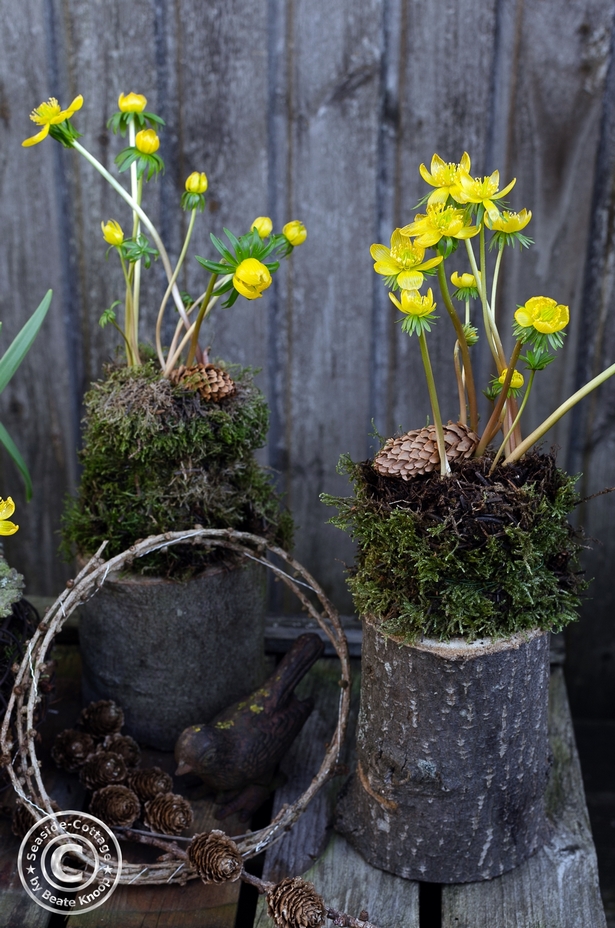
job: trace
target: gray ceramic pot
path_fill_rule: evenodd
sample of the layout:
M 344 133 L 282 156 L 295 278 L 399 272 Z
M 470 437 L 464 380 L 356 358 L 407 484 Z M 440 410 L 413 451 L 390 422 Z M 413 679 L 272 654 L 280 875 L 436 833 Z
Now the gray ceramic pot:
M 99 591 L 80 610 L 80 638 L 83 666 L 82 693 L 84 702 L 111 698 L 123 707 L 126 720 L 124 731 L 142 743 L 163 750 L 172 750 L 179 734 L 188 725 L 207 720 L 228 705 L 255 689 L 264 679 L 264 627 L 266 607 L 266 568 L 250 562 L 231 568 L 218 566 L 185 583 L 137 575 L 109 576 Z

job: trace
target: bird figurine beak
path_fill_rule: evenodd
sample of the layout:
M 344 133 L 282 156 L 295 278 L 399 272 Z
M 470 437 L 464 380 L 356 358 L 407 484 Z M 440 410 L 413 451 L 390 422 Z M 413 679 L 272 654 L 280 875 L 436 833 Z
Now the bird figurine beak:
M 184 762 L 180 762 L 175 772 L 175 776 L 182 776 L 188 773 L 193 772 L 193 768 L 188 764 Z

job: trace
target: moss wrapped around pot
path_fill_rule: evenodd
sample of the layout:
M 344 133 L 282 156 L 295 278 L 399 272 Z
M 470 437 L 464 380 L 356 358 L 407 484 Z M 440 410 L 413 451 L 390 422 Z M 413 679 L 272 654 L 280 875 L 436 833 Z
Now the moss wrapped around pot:
M 282 510 L 269 474 L 255 461 L 254 452 L 265 443 L 269 417 L 266 403 L 249 370 L 230 369 L 237 389 L 219 402 L 205 401 L 197 390 L 170 383 L 152 363 L 136 368 L 111 369 L 85 396 L 86 417 L 81 458 L 83 471 L 77 500 L 68 500 L 63 522 L 63 552 L 69 557 L 74 547 L 83 557 L 93 554 L 104 539 L 109 540 L 105 556 L 113 556 L 147 535 L 192 528 L 196 524 L 214 528 L 230 527 L 263 535 L 287 547 L 293 530 L 290 515 Z M 148 557 L 134 567 L 145 573 L 183 579 L 198 572 L 219 556 L 201 547 L 177 546 Z
M 338 508 L 339 514 L 330 521 L 351 534 L 358 544 L 357 563 L 348 580 L 359 614 L 377 616 L 380 631 L 410 643 L 422 636 L 444 641 L 459 635 L 469 641 L 484 637 L 506 637 L 523 630 L 536 629 L 558 631 L 577 617 L 579 594 L 585 585 L 576 562 L 582 543 L 567 520 L 576 503 L 575 480 L 557 467 L 553 456 L 531 453 L 516 464 L 498 468 L 489 476 L 492 455 L 456 462 L 452 475 L 444 480 L 437 471 L 407 480 L 379 474 L 370 462 L 356 464 L 345 456 L 340 468 L 354 482 L 354 495 L 348 498 L 325 497 L 325 502 Z

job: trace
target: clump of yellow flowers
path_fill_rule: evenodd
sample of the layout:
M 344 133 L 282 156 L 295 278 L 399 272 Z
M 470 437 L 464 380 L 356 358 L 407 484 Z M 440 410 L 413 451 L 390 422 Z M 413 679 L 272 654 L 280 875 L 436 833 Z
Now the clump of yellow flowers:
M 79 142 L 80 135 L 70 120 L 83 107 L 83 97 L 79 94 L 65 110 L 54 97 L 32 111 L 30 118 L 41 130 L 21 144 L 29 148 L 49 136 L 82 155 L 116 191 L 131 211 L 129 234 L 115 217 L 100 221 L 103 239 L 119 258 L 125 285 L 123 321 L 117 321 L 115 309 L 119 300 L 101 314 L 100 325 L 112 324 L 122 337 L 128 366 L 139 366 L 139 315 L 142 270 L 150 267 L 152 260 L 160 259 L 167 277 L 167 285 L 159 307 L 155 333 L 156 352 L 165 377 L 183 360 L 188 367 L 195 361 L 207 360 L 197 341 L 203 322 L 223 294 L 228 294 L 224 306 L 231 306 L 240 295 L 249 300 L 259 299 L 269 286 L 282 258 L 291 254 L 294 248 L 304 242 L 307 234 L 305 227 L 298 219 L 287 223 L 279 234 L 274 234 L 272 220 L 264 215 L 255 219 L 248 232 L 238 237 L 225 229 L 228 244 L 211 235 L 212 242 L 220 255 L 215 261 L 195 256 L 210 276 L 196 300 L 181 294 L 177 282 L 192 236 L 197 213 L 204 210 L 208 180 L 205 172 L 193 171 L 186 179 L 180 206 L 190 214 L 186 236 L 177 261 L 173 264 L 158 231 L 142 206 L 144 184 L 164 172 L 164 161 L 158 152 L 164 120 L 146 109 L 147 99 L 142 93 L 119 94 L 118 110 L 109 121 L 109 129 L 128 138 L 128 144 L 115 159 L 119 174 L 128 173 L 129 183 L 126 187 L 115 177 Z M 171 299 L 178 316 L 174 335 L 168 348 L 162 345 L 162 326 L 165 310 Z
M 498 170 L 485 177 L 472 177 L 470 155 L 465 151 L 459 163 L 447 163 L 435 153 L 429 169 L 422 163 L 418 172 L 432 189 L 423 200 L 425 212 L 417 214 L 412 222 L 393 231 L 390 246 L 374 243 L 370 249 L 376 273 L 383 277 L 392 302 L 404 316 L 401 329 L 419 339 L 436 433 L 442 476 L 450 472 L 438 399 L 426 338 L 438 316 L 431 286 L 424 295 L 420 292 L 427 277 L 436 276 L 441 300 L 457 335 L 453 356 L 459 395 L 459 422 L 476 434 L 474 456 L 481 456 L 499 431 L 503 432 L 492 469 L 503 456 L 506 464 L 519 459 L 573 406 L 615 372 L 615 363 L 570 396 L 523 441 L 519 424 L 537 374 L 555 359 L 553 353 L 563 345 L 564 330 L 569 322 L 569 308 L 550 296 L 537 295 L 515 310 L 512 321 L 515 343 L 509 359 L 506 355 L 496 320 L 497 285 L 505 246 L 529 247 L 533 241 L 523 233 L 533 216 L 530 210 L 515 212 L 503 208 L 504 197 L 515 187 L 515 178 L 501 190 Z M 480 437 L 476 392 L 470 348 L 478 341 L 478 330 L 472 322 L 470 307 L 472 299 L 479 299 L 484 332 L 496 372 L 485 394 L 494 406 Z M 461 272 L 457 266 L 450 276 L 445 264 L 463 242 L 469 267 Z M 492 237 L 489 246 L 498 250 L 489 286 L 486 253 L 487 236 Z M 465 316 L 460 316 L 453 299 L 465 304 Z M 523 362 L 528 379 L 516 367 Z M 449 291 L 449 278 L 455 290 Z

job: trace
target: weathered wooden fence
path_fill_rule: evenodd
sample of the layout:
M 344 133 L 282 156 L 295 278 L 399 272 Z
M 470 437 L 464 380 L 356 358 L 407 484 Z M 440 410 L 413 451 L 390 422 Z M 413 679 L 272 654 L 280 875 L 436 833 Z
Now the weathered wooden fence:
M 266 0 L 130 0 L 0 0 L 3 26 L 0 60 L 0 314 L 5 345 L 51 286 L 53 306 L 34 348 L 0 400 L 0 415 L 29 462 L 35 485 L 35 500 L 26 508 L 13 466 L 3 457 L 0 490 L 17 498 L 20 532 L 5 544 L 10 559 L 26 576 L 31 593 L 55 593 L 72 571 L 56 555 L 63 497 L 75 489 L 82 394 L 116 346 L 113 330 L 98 327 L 100 312 L 118 296 L 119 270 L 105 263 L 99 222 L 113 216 L 127 223 L 127 213 L 85 161 L 51 141 L 25 151 L 20 141 L 32 132 L 28 111 L 52 94 L 65 105 L 79 92 L 86 102 L 75 121 L 88 146 L 105 165 L 112 165 L 119 143 L 105 128 L 120 91 L 142 91 L 168 124 L 161 143 L 168 173 L 147 190 L 147 207 L 175 256 L 181 244 L 185 217 L 178 205 L 184 179 L 193 169 L 208 172 L 208 208 L 193 240 L 195 254 L 210 255 L 209 231 L 246 231 L 255 215 L 270 214 L 277 228 L 292 217 L 304 220 L 310 234 L 258 306 L 244 301 L 214 315 L 207 336 L 217 356 L 262 368 L 259 379 L 272 407 L 270 441 L 262 459 L 277 470 L 298 526 L 296 552 L 343 609 L 351 609 L 343 578 L 343 562 L 352 559 L 351 544 L 325 521 L 331 513 L 317 501 L 321 491 L 344 491 L 334 467 L 342 451 L 363 459 L 370 451 L 371 420 L 382 434 L 421 425 L 429 411 L 416 344 L 401 333 L 384 288 L 373 272 L 368 246 L 411 220 L 423 188 L 416 167 L 437 152 L 449 161 L 471 153 L 473 174 L 500 169 L 503 181 L 517 176 L 511 204 L 532 209 L 533 249 L 506 255 L 500 305 L 507 314 L 530 296 L 545 293 L 571 305 L 572 324 L 561 359 L 540 378 L 526 427 L 614 357 L 615 70 L 611 67 L 612 0 L 405 0 Z M 615 592 L 608 572 L 615 553 L 615 498 L 606 496 L 584 506 L 580 517 L 595 542 L 586 567 L 596 577 L 583 619 L 575 630 L 571 682 L 578 711 L 609 715 L 615 702 Z M 583 473 L 584 495 L 615 483 L 615 383 L 582 404 L 553 435 L 563 464 Z M 445 415 L 455 416 L 455 391 L 450 369 L 452 334 L 442 320 L 431 341 Z M 148 274 L 142 338 L 153 332 L 154 306 L 164 284 L 158 265 Z M 181 285 L 198 293 L 201 269 L 191 261 Z M 483 380 L 489 374 L 489 358 L 478 349 Z

